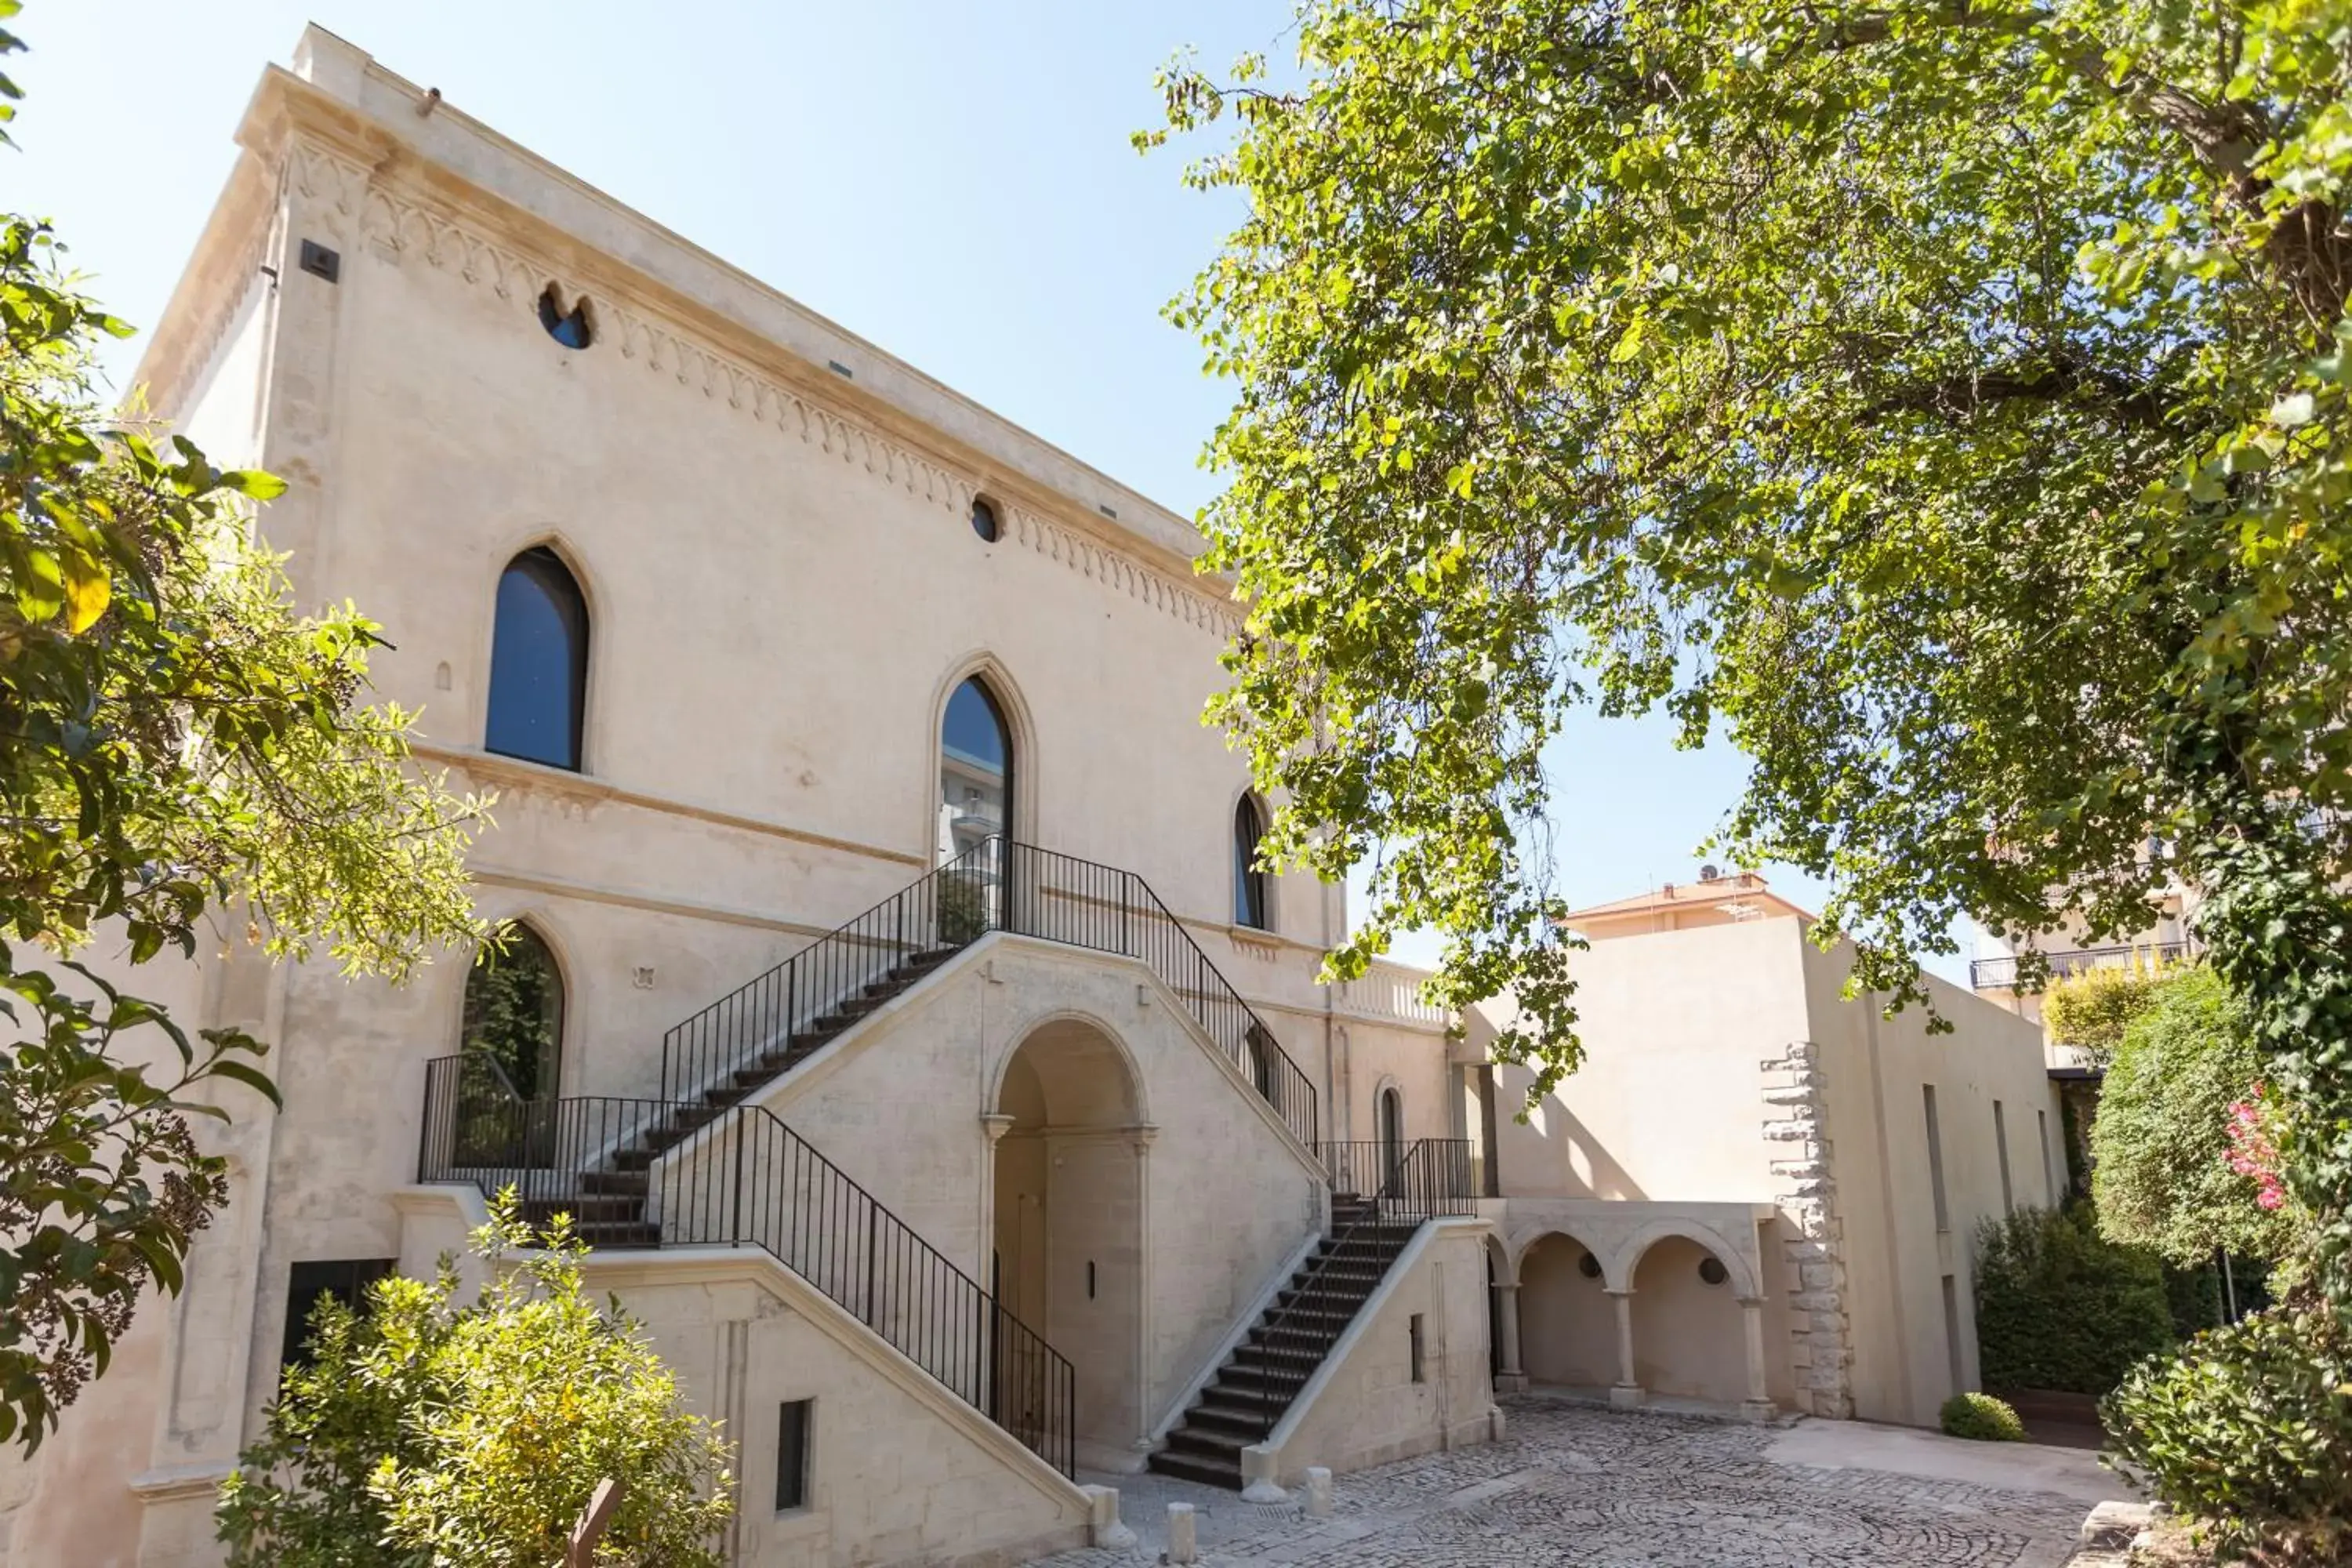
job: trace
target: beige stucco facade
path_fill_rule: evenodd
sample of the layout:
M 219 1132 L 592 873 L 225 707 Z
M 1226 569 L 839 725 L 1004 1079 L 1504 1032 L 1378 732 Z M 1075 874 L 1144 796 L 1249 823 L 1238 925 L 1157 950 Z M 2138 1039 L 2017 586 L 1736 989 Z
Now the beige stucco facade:
M 1343 918 L 1338 889 L 1273 878 L 1261 929 L 1234 926 L 1234 824 L 1247 770 L 1200 716 L 1236 618 L 1221 583 L 1194 575 L 1192 525 L 607 199 L 315 28 L 287 71 L 268 71 L 237 132 L 242 156 L 139 372 L 153 406 L 222 463 L 267 466 L 289 484 L 260 521 L 305 604 L 356 599 L 387 633 L 373 670 L 381 697 L 420 710 L 424 761 L 499 799 L 471 863 L 484 914 L 527 922 L 561 971 L 563 1020 L 552 1070 L 566 1100 L 656 1097 L 669 1029 L 931 869 L 942 837 L 943 714 L 960 684 L 979 678 L 1008 731 L 1012 837 L 1129 874 L 1176 919 L 1214 978 L 1073 942 L 989 935 L 748 1100 L 744 1112 L 785 1123 L 958 1276 L 980 1282 L 1074 1368 L 1078 1463 L 1133 1471 L 1324 1228 L 1331 1209 L 1319 1145 L 1369 1132 L 1378 1087 L 1398 1088 L 1415 1137 L 1449 1131 L 1443 1025 L 1400 971 L 1328 989 L 1314 975 Z M 371 1259 L 415 1270 L 461 1237 L 476 1188 L 418 1186 L 427 1064 L 457 1049 L 469 971 L 463 953 L 428 965 L 404 987 L 344 980 L 324 965 L 270 966 L 236 945 L 139 980 L 188 1024 L 242 1024 L 268 1040 L 286 1109 L 234 1106 L 231 1207 L 196 1243 L 183 1296 L 149 1303 L 114 1364 L 35 1462 L 0 1461 L 0 1563 L 215 1563 L 208 1505 L 274 1392 L 296 1265 Z M 737 1560 L 765 1564 L 1013 1560 L 1085 1540 L 1089 1505 L 1076 1485 L 896 1349 L 888 1312 L 870 1322 L 756 1246 L 599 1250 L 593 1268 L 645 1321 L 692 1400 L 741 1442 Z M 589 649 L 577 770 L 493 753 L 486 739 L 501 572 L 532 548 L 553 552 L 584 598 Z M 1449 1371 L 1444 1406 L 1381 1378 L 1318 1404 L 1343 1432 L 1376 1419 L 1385 1450 L 1466 1441 L 1488 1428 L 1486 1316 L 1464 1309 L 1427 1348 Z M 785 1517 L 768 1508 L 780 1402 L 814 1399 L 809 1504 Z M 664 1156 L 656 1186 L 717 1182 L 729 1145 L 715 1134 Z M 1230 994 L 1267 1037 L 1241 1055 L 1203 1029 Z M 551 336 L 537 309 L 549 287 L 593 326 L 584 348 Z M 1253 1074 L 1261 1049 L 1297 1074 L 1277 1115 Z M 1293 1443 L 1298 1464 L 1361 1460 Z
M 2037 1025 L 1931 976 L 1927 983 L 1941 1034 L 1916 1006 L 1887 1018 L 1873 998 L 1843 996 L 1849 954 L 1811 942 L 1806 916 L 1797 911 L 1599 931 L 1573 963 L 1587 1060 L 1559 1091 L 1514 1119 L 1532 1079 L 1520 1068 L 1498 1070 L 1496 1162 L 1507 1199 L 1502 1265 L 1516 1301 L 1519 1358 L 1507 1373 L 1609 1391 L 1622 1404 L 1660 1394 L 1718 1404 L 1754 1399 L 1817 1415 L 1928 1425 L 1949 1393 L 1977 1385 L 1971 1247 L 1979 1223 L 2022 1206 L 2052 1206 L 2063 1190 L 2060 1120 Z M 1702 1280 L 1697 1267 L 1712 1259 L 1724 1277 Z
M 1969 1227 L 2004 1202 L 1990 1108 L 2005 1107 L 2009 1202 L 2046 1200 L 2039 1033 L 1967 996 L 1937 990 L 1952 1035 L 1836 996 L 1843 972 L 1785 910 L 1752 899 L 1698 920 L 1635 912 L 1579 960 L 1588 1065 L 1518 1123 L 1525 1076 L 1485 1064 L 1496 1008 L 1450 1025 L 1401 965 L 1325 987 L 1317 965 L 1345 928 L 1339 889 L 1275 878 L 1261 928 L 1238 926 L 1233 830 L 1246 769 L 1199 717 L 1237 618 L 1221 583 L 1194 575 L 1192 525 L 595 192 L 315 28 L 287 71 L 268 72 L 237 133 L 242 156 L 141 368 L 153 404 L 219 461 L 268 467 L 289 483 L 260 521 L 306 604 L 354 599 L 386 627 L 380 693 L 420 711 L 424 760 L 499 800 L 471 864 L 482 912 L 527 924 L 553 957 L 565 1003 L 551 1068 L 561 1097 L 635 1102 L 680 1092 L 663 1072 L 669 1030 L 931 871 L 942 841 L 942 716 L 964 681 L 982 681 L 1006 731 L 1010 784 L 979 801 L 1017 839 L 1134 877 L 1208 968 L 1100 942 L 995 931 L 954 952 L 652 1163 L 654 1187 L 711 1191 L 733 1161 L 732 1127 L 771 1117 L 1070 1363 L 1078 1464 L 1116 1476 L 1145 1463 L 1334 1225 L 1333 1165 L 1390 1138 L 1472 1145 L 1475 1205 L 1420 1229 L 1279 1425 L 1246 1455 L 1247 1474 L 1273 1484 L 1491 1436 L 1496 1385 L 1531 1376 L 1615 1398 L 1921 1422 L 1974 1362 L 1967 1310 Z M 257 1432 L 278 1374 L 295 1266 L 344 1259 L 422 1270 L 480 1211 L 474 1185 L 420 1183 L 428 1065 L 458 1050 L 470 969 L 455 954 L 398 988 L 259 959 L 233 943 L 137 980 L 186 1024 L 242 1026 L 268 1040 L 285 1108 L 230 1107 L 231 1207 L 196 1241 L 183 1295 L 153 1302 L 35 1464 L 0 1457 L 0 1564 L 212 1564 L 211 1493 Z M 757 1245 L 603 1248 L 591 1267 L 646 1322 L 693 1403 L 741 1442 L 736 1560 L 759 1564 L 1009 1562 L 1085 1539 L 1092 1507 L 1076 1485 L 899 1349 L 888 1321 Z M 487 734 L 501 573 L 542 547 L 577 581 L 589 629 L 577 769 L 494 753 Z M 814 1400 L 808 1502 L 769 1509 L 781 1403 Z M 584 348 L 557 341 L 538 313 L 547 290 L 593 329 Z M 1941 1210 L 1921 1118 L 1931 1083 L 1941 1120 Z M 1218 1030 L 1235 1006 L 1255 1021 L 1246 1045 Z

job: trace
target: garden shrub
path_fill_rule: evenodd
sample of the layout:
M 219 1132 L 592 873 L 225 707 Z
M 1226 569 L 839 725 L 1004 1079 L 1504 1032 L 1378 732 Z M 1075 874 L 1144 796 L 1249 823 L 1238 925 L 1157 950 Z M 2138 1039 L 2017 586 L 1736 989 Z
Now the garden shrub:
M 370 1286 L 364 1314 L 327 1298 L 313 1314 L 309 1363 L 287 1367 L 262 1435 L 222 1485 L 215 1518 L 232 1568 L 531 1568 L 563 1561 L 572 1527 L 604 1478 L 625 1488 L 595 1560 L 600 1568 L 720 1568 L 719 1533 L 730 1513 L 730 1448 L 714 1425 L 688 1414 L 676 1380 L 617 1303 L 602 1308 L 583 1289 L 581 1261 L 586 1252 L 562 1215 L 540 1235 L 520 1219 L 509 1188 L 473 1241 L 490 1275 L 472 1304 L 460 1304 L 451 1259 L 431 1282 L 394 1277 Z
M 2086 1207 L 2066 1210 L 2021 1209 L 2006 1219 L 1987 1219 L 1979 1230 L 1976 1279 L 1977 1323 L 1982 1381 L 1990 1386 L 2104 1394 L 2137 1362 L 2174 1343 L 2172 1314 L 2160 1267 L 2154 1256 L 2102 1239 Z
M 2262 1061 L 2247 1010 L 2213 973 L 2202 966 L 2175 973 L 2157 985 L 2126 1029 L 2108 1066 L 2091 1131 L 2092 1188 L 2101 1231 L 2114 1241 L 2149 1248 L 2178 1267 L 2208 1265 L 2220 1248 L 2240 1257 L 2275 1258 L 2288 1250 L 2294 1240 L 2293 1216 L 2265 1194 L 2265 1184 L 2233 1164 L 2233 1124 L 2241 1118 L 2259 1116 Z
M 2197 1336 L 2172 1356 L 2135 1370 L 2101 1405 L 2102 1418 L 2111 1436 L 2113 1463 L 2177 1512 L 2193 1521 L 2227 1560 L 2258 1552 L 2273 1562 L 2337 1563 L 2352 1545 L 2352 1343 L 2341 1321 L 2326 1308 L 2306 1312 L 2279 1307 Z
M 2226 1321 L 2222 1284 L 2220 1271 L 2212 1263 L 2194 1268 L 2179 1268 L 2168 1263 L 2161 1268 L 2176 1339 L 2184 1340 L 2207 1329 L 2221 1326 Z
M 2010 1405 L 1996 1397 L 1979 1392 L 1965 1392 L 1953 1395 L 1940 1407 L 1939 1423 L 1943 1433 L 1953 1437 L 1986 1441 L 2022 1441 L 2027 1436 L 2020 1417 Z

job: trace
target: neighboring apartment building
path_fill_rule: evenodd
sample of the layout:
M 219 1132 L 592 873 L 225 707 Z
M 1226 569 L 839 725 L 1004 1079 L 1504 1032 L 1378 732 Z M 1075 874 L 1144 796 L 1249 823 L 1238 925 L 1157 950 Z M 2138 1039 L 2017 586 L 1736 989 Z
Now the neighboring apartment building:
M 34 1463 L 0 1457 L 0 1563 L 215 1563 L 210 1501 L 301 1343 L 306 1304 L 457 1247 L 497 1184 L 581 1219 L 593 1279 L 642 1317 L 690 1399 L 740 1443 L 733 1560 L 766 1565 L 1020 1558 L 1088 1539 L 1102 1504 L 1076 1477 L 1144 1468 L 1260 1487 L 1489 1436 L 1496 1379 L 1919 1423 L 1969 1370 L 1967 1244 L 1976 1216 L 2046 1194 L 2039 1046 L 2019 1019 L 1939 989 L 1956 1035 L 1835 1000 L 1840 964 L 1759 882 L 1675 902 L 1677 928 L 1601 940 L 1580 963 L 1591 1064 L 1522 1126 L 1511 1119 L 1526 1079 L 1482 1061 L 1488 1011 L 1452 1031 L 1398 966 L 1335 988 L 1314 975 L 1345 925 L 1340 889 L 1250 868 L 1263 815 L 1238 757 L 1198 721 L 1236 616 L 1188 523 L 624 208 L 315 28 L 251 100 L 237 165 L 140 368 L 154 405 L 222 462 L 268 467 L 289 482 L 261 520 L 306 603 L 353 597 L 390 630 L 377 684 L 423 717 L 424 759 L 501 798 L 472 863 L 481 909 L 519 933 L 497 970 L 437 962 L 400 990 L 232 950 L 137 981 L 185 1024 L 243 1026 L 271 1041 L 283 1111 L 240 1099 L 226 1133 L 232 1205 L 195 1243 L 183 1295 L 152 1304 Z
M 1952 1030 L 1933 1034 L 1918 1007 L 1887 1019 L 1870 998 L 1841 996 L 1851 957 L 1808 940 L 1811 918 L 1750 873 L 1717 878 L 1572 912 L 1567 922 L 1592 944 L 1573 963 L 1587 1061 L 1559 1090 L 1516 1121 L 1531 1078 L 1523 1068 L 1496 1068 L 1486 1079 L 1503 1205 L 1498 1249 L 1500 1379 L 1582 1387 L 1630 1405 L 1660 1395 L 1927 1426 L 1948 1394 L 1978 1385 L 1971 1249 L 1978 1223 L 2024 1205 L 2051 1206 L 2063 1189 L 2063 1131 L 2036 1026 L 1930 976 L 1930 1001 Z M 1474 1020 L 1474 1042 L 1499 1016 Z

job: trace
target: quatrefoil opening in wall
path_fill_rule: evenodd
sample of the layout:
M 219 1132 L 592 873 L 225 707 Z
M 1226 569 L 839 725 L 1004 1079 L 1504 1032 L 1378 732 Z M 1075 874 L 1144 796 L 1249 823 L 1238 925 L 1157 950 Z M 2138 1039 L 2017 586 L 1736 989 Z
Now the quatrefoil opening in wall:
M 539 298 L 538 311 L 540 322 L 552 339 L 568 349 L 580 350 L 586 348 L 593 341 L 594 331 L 590 302 L 584 294 L 577 295 L 568 310 L 563 307 L 559 286 L 551 281 Z

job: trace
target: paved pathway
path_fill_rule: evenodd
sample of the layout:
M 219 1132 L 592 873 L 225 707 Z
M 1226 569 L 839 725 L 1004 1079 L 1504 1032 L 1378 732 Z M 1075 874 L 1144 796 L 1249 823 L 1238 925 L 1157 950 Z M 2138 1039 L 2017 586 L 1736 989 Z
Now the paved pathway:
M 1530 1397 L 1507 1402 L 1509 1436 L 1501 1443 L 1409 1460 L 1338 1479 L 1333 1518 L 1310 1521 L 1295 1506 L 1253 1507 L 1229 1493 L 1158 1477 L 1091 1478 L 1121 1487 L 1123 1518 L 1143 1539 L 1130 1552 L 1076 1551 L 1045 1560 L 1055 1568 L 1099 1568 L 1160 1561 L 1167 1502 L 1195 1504 L 1202 1563 L 1216 1568 L 1496 1568 L 1556 1564 L 1590 1568 L 2053 1568 L 2068 1561 L 2094 1490 L 2121 1493 L 2062 1449 L 2008 1446 L 1997 1464 L 1978 1457 L 1993 1445 L 1962 1445 L 1911 1432 L 1811 1421 L 1780 1431 L 1654 1413 L 1622 1414 Z

